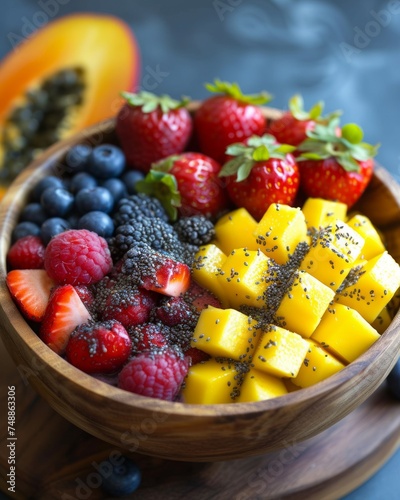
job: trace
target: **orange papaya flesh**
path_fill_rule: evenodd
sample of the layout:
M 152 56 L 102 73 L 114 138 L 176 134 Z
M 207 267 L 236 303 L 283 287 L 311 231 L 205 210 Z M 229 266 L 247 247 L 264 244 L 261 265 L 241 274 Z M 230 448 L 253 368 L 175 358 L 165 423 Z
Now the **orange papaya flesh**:
M 53 143 L 77 132 L 88 126 L 115 115 L 122 104 L 119 94 L 121 90 L 135 90 L 138 82 L 140 67 L 139 50 L 132 31 L 123 21 L 111 16 L 91 14 L 74 14 L 52 22 L 37 32 L 3 60 L 0 66 L 0 162 L 0 182 L 7 184 L 34 158 Z

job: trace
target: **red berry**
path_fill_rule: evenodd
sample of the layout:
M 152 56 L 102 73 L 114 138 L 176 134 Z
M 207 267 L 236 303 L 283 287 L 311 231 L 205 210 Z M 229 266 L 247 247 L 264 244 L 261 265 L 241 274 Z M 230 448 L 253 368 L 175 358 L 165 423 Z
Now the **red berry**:
M 214 85 L 207 85 L 208 90 L 220 94 L 204 100 L 194 115 L 194 123 L 196 135 L 200 146 L 200 151 L 221 163 L 224 161 L 226 148 L 230 144 L 244 140 L 253 135 L 263 135 L 266 125 L 266 120 L 259 105 L 267 103 L 271 97 L 266 93 L 255 95 L 243 95 L 238 85 L 216 80 Z
M 140 92 L 136 95 L 125 92 L 124 96 L 127 101 L 118 114 L 116 122 L 116 131 L 128 163 L 132 167 L 147 172 L 153 163 L 172 154 L 179 154 L 184 150 L 192 131 L 192 118 L 185 107 L 187 100 L 176 101 L 167 96 L 158 97 L 148 92 Z
M 121 370 L 118 383 L 120 388 L 134 393 L 149 397 L 173 401 L 176 397 L 187 374 L 189 364 L 188 359 L 184 357 L 176 351 L 170 348 L 166 348 L 158 351 L 151 351 L 142 353 L 133 359 Z
M 66 349 L 66 359 L 74 366 L 87 373 L 104 373 L 116 371 L 126 362 L 131 352 L 132 341 L 124 327 L 116 321 L 110 321 L 99 323 L 90 323 L 78 326 L 70 336 Z
M 97 288 L 96 305 L 96 309 L 98 313 L 103 320 L 109 320 L 113 319 L 118 321 L 126 328 L 147 322 L 150 317 L 151 310 L 155 307 L 156 299 L 154 294 L 143 288 L 136 286 L 128 281 L 116 282 L 113 287 L 112 281 L 105 281 L 105 286 L 102 290 Z
M 273 136 L 267 134 L 261 137 L 254 136 L 247 140 L 245 144 L 234 144 L 229 147 L 227 152 L 234 157 L 224 165 L 221 175 L 227 176 L 227 189 L 232 202 L 238 207 L 244 207 L 256 220 L 260 220 L 268 208 L 273 202 L 292 206 L 295 201 L 300 182 L 298 166 L 292 154 L 293 146 L 278 144 Z
M 63 354 L 67 345 L 70 336 L 73 330 L 78 326 L 87 322 L 92 319 L 90 313 L 86 308 L 72 285 L 68 284 L 56 288 L 52 293 L 43 318 L 40 328 L 40 337 L 52 350 L 59 354 Z
M 136 353 L 150 350 L 166 346 L 168 343 L 167 337 L 169 333 L 169 330 L 162 326 L 154 323 L 147 323 L 145 324 L 138 325 L 129 329 L 129 334 L 133 343 L 132 351 Z
M 170 297 L 163 301 L 155 310 L 155 314 L 156 318 L 166 325 L 172 327 L 182 323 L 187 322 L 192 318 L 193 314 L 193 310 L 189 304 L 181 297 Z
M 10 248 L 7 255 L 7 260 L 8 266 L 12 269 L 40 269 L 44 268 L 44 263 L 45 247 L 40 237 L 31 235 L 29 235 L 17 240 Z
M 273 135 L 277 140 L 277 142 L 297 146 L 307 138 L 307 131 L 315 129 L 315 121 L 311 120 L 299 120 L 294 117 L 291 112 L 286 112 L 282 117 L 272 122 L 268 128 L 266 133 Z
M 209 354 L 199 349 L 194 347 L 191 347 L 184 352 L 185 356 L 190 358 L 191 367 L 192 366 L 201 362 L 206 361 L 211 357 Z
M 6 277 L 6 282 L 11 295 L 18 305 L 19 308 L 26 318 L 33 321 L 42 321 L 49 299 L 51 290 L 55 283 L 48 275 L 46 271 L 42 269 L 19 269 L 10 271 Z
M 45 257 L 45 268 L 48 273 L 56 282 L 64 284 L 67 283 L 74 285 L 89 285 L 97 282 L 105 276 L 112 268 L 112 262 L 111 255 L 106 240 L 95 233 L 84 229 L 79 230 L 68 230 L 53 237 L 46 248 Z
M 189 303 L 197 312 L 200 312 L 209 305 L 218 308 L 222 308 L 222 305 L 219 299 L 216 298 L 212 293 L 201 286 L 192 280 L 190 287 L 184 296 L 185 301 Z
M 95 300 L 94 296 L 92 292 L 87 286 L 83 285 L 76 285 L 75 289 L 85 306 L 89 311 L 93 309 Z

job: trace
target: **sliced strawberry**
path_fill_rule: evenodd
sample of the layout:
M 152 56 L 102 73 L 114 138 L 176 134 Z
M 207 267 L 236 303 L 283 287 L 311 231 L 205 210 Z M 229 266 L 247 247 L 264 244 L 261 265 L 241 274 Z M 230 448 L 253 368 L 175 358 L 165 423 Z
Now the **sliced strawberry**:
M 51 290 L 55 283 L 48 275 L 46 271 L 42 269 L 32 269 L 28 270 L 25 269 L 21 270 L 12 270 L 7 274 L 6 281 L 8 287 L 11 294 L 25 318 L 34 321 L 41 321 L 45 312 L 49 299 Z
M 75 289 L 72 285 L 69 284 L 57 287 L 51 295 L 40 329 L 40 337 L 52 350 L 59 354 L 63 354 L 69 339 L 72 332 L 77 326 L 85 323 L 91 319 L 91 315 L 83 303 Z
M 190 268 L 185 264 L 177 261 L 163 254 L 153 251 L 149 248 L 137 247 L 133 247 L 125 254 L 125 258 L 122 270 L 126 275 L 131 275 L 137 282 L 142 287 L 147 290 L 157 292 L 161 294 L 176 297 L 186 292 L 190 285 L 191 278 Z

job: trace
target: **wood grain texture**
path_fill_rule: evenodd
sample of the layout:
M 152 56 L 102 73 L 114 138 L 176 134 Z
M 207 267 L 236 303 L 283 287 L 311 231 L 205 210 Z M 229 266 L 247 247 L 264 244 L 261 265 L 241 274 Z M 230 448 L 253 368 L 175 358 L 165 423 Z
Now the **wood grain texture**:
M 82 431 L 61 417 L 28 385 L 26 373 L 17 370 L 0 340 L 0 405 L 5 408 L 8 385 L 16 385 L 17 411 L 16 430 L 18 439 L 16 480 L 18 492 L 12 497 L 21 500 L 30 499 L 51 500 L 66 498 L 83 498 L 82 484 L 89 485 L 90 500 L 107 498 L 101 487 L 90 487 L 102 481 L 93 477 L 99 466 L 117 451 L 131 457 L 142 470 L 143 479 L 139 490 L 128 498 L 145 500 L 186 499 L 201 500 L 205 498 L 223 500 L 273 499 L 282 498 L 289 500 L 321 500 L 336 499 L 348 493 L 368 479 L 391 455 L 400 443 L 400 404 L 388 396 L 383 385 L 363 404 L 341 421 L 312 439 L 302 442 L 290 441 L 279 451 L 245 459 L 210 463 L 179 462 L 160 459 L 126 451 L 108 444 Z M 0 439 L 0 490 L 7 493 L 5 479 L 8 469 L 6 443 L 3 435 Z
M 141 453 L 167 459 L 202 462 L 243 458 L 283 449 L 286 442 L 300 442 L 314 436 L 335 424 L 355 409 L 373 393 L 385 378 L 400 354 L 399 315 L 395 317 L 388 329 L 369 351 L 336 375 L 313 387 L 263 402 L 205 406 L 174 403 L 142 397 L 115 388 L 79 371 L 45 346 L 22 317 L 9 295 L 5 282 L 6 268 L 6 257 L 12 229 L 33 185 L 47 173 L 63 171 L 63 155 L 71 145 L 77 142 L 96 144 L 113 141 L 114 122 L 110 120 L 90 129 L 83 134 L 53 147 L 19 176 L 4 198 L 0 208 L 0 318 L 2 337 L 7 348 L 19 368 L 27 372 L 29 381 L 59 414 L 83 430 L 112 444 L 130 451 L 139 449 Z M 396 232 L 400 224 L 400 199 L 399 188 L 387 172 L 379 166 L 376 170 L 372 183 L 358 206 L 379 226 L 387 239 L 389 250 L 399 261 L 400 246 Z

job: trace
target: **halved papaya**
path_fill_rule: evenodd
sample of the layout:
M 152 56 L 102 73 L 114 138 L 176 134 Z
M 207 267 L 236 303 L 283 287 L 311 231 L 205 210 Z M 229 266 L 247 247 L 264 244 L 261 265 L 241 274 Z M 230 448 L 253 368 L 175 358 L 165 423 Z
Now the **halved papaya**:
M 48 146 L 86 127 L 116 114 L 122 103 L 118 92 L 129 89 L 135 90 L 138 82 L 140 67 L 138 46 L 131 30 L 122 20 L 108 15 L 86 14 L 74 14 L 56 20 L 39 30 L 8 55 L 0 64 L 0 182 L 7 184 L 35 157 Z

